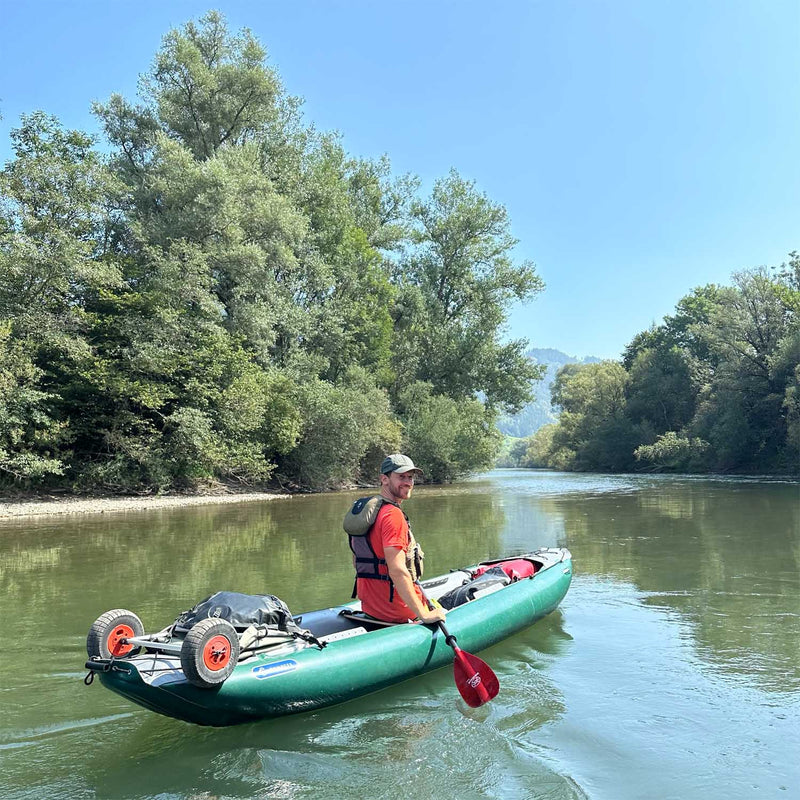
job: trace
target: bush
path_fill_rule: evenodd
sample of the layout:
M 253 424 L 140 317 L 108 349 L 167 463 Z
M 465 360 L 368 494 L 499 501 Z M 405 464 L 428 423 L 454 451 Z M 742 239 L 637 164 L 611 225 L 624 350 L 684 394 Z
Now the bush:
M 635 450 L 634 454 L 637 461 L 649 462 L 654 470 L 691 471 L 702 465 L 710 444 L 698 438 L 691 439 L 679 435 L 673 431 L 669 431 L 657 438 L 655 443 L 648 445 L 641 445 Z
M 401 393 L 400 402 L 404 412 L 402 418 L 405 426 L 403 448 L 425 472 L 426 479 L 433 482 L 448 482 L 466 474 L 491 467 L 499 450 L 502 437 L 495 427 L 494 413 L 490 411 L 478 400 L 457 401 L 445 396 L 432 394 L 430 383 L 416 383 Z
M 398 450 L 400 443 L 400 427 L 392 415 L 386 392 L 375 386 L 361 371 L 347 375 L 342 385 L 334 385 L 326 381 L 315 379 L 299 386 L 297 392 L 297 402 L 303 422 L 303 429 L 297 446 L 280 461 L 280 476 L 302 488 L 317 490 L 347 486 L 360 481 L 365 474 L 376 475 L 381 460 L 386 453 Z

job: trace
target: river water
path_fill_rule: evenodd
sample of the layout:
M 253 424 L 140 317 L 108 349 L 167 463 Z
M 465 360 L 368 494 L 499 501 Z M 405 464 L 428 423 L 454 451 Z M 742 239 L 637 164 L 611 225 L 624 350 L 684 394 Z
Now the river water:
M 353 585 L 349 551 L 339 524 L 355 493 L 308 496 L 258 503 L 8 521 L 0 524 L 0 699 L 0 763 L 3 798 L 132 798 L 211 800 L 218 798 L 548 798 L 725 800 L 800 797 L 800 486 L 794 482 L 763 479 L 613 476 L 502 470 L 447 487 L 419 487 L 405 507 L 426 550 L 428 576 L 491 557 L 549 546 L 568 546 L 574 556 L 574 582 L 559 610 L 526 631 L 481 654 L 498 675 L 502 691 L 492 703 L 475 711 L 462 704 L 448 668 L 332 709 L 225 729 L 206 729 L 155 715 L 94 684 L 83 685 L 86 631 L 100 613 L 119 606 L 136 611 L 152 632 L 216 589 L 279 594 L 295 613 L 346 601 Z

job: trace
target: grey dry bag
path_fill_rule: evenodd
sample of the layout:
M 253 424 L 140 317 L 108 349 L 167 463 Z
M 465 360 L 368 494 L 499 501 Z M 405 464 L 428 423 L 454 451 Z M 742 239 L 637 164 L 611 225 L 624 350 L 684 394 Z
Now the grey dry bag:
M 383 505 L 389 502 L 379 494 L 358 499 L 344 517 L 343 526 L 346 533 L 351 536 L 365 536 L 373 525 Z

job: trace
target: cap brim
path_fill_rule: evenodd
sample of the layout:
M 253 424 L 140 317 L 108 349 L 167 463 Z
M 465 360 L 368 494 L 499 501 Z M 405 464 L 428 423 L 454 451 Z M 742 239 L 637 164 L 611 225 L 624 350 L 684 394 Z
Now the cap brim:
M 420 468 L 414 467 L 410 467 L 406 466 L 393 470 L 393 471 L 399 474 L 403 474 L 409 472 L 414 472 L 424 476 L 424 472 Z

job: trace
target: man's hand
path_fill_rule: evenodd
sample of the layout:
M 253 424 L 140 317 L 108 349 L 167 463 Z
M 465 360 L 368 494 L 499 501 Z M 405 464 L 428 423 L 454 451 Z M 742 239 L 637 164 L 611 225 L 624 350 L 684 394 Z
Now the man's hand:
M 439 622 L 444 622 L 446 613 L 444 609 L 440 607 L 434 607 L 434 609 L 426 610 L 421 614 L 419 616 L 420 621 L 426 624 L 438 623 Z

